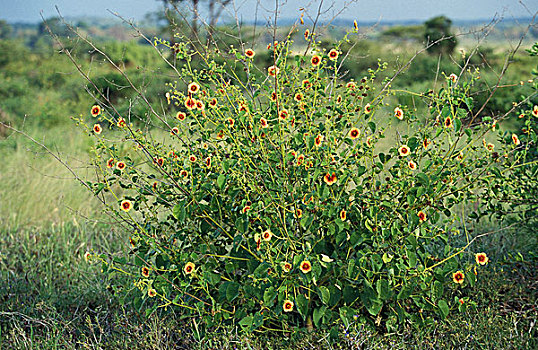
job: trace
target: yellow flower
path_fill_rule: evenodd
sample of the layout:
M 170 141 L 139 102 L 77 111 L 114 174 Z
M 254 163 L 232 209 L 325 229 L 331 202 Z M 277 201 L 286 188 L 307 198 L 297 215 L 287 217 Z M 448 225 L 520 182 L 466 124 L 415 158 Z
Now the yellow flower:
M 155 297 L 157 294 L 156 290 L 152 288 L 151 287 L 148 291 L 148 296 L 151 297 Z
M 321 57 L 317 55 L 314 55 L 311 60 L 311 62 L 312 66 L 317 67 L 321 62 Z
M 351 138 L 353 140 L 357 138 L 360 134 L 360 133 L 359 129 L 355 128 L 353 128 L 349 131 L 348 135 L 350 139 Z
M 489 261 L 489 259 L 485 253 L 477 253 L 475 256 L 476 263 L 480 265 L 486 265 Z
M 269 75 L 274 77 L 275 76 L 279 73 L 279 68 L 273 65 L 268 68 L 268 73 Z
M 307 79 L 305 79 L 302 81 L 302 85 L 305 89 L 309 89 L 312 85 L 312 83 Z
M 517 146 L 520 145 L 520 141 L 517 135 L 516 134 L 512 134 L 512 137 L 511 135 L 513 143 Z
M 399 120 L 403 120 L 404 116 L 403 110 L 401 108 L 397 107 L 394 109 L 395 117 L 399 119 Z
M 407 156 L 410 152 L 410 148 L 406 145 L 402 145 L 399 149 L 399 153 L 401 157 Z
M 453 273 L 453 281 L 458 284 L 462 284 L 464 280 L 465 275 L 464 274 L 462 271 L 458 271 Z
M 176 118 L 181 121 L 185 119 L 186 115 L 184 112 L 179 111 L 178 113 L 177 111 Z
M 408 167 L 412 170 L 416 170 L 417 166 L 417 165 L 414 161 L 410 160 L 408 163 Z
M 188 86 L 188 92 L 192 94 L 195 94 L 199 92 L 200 88 L 200 87 L 197 83 L 193 82 L 191 82 Z
M 190 97 L 186 99 L 184 104 L 187 109 L 189 110 L 193 110 L 196 106 L 196 100 Z
M 424 149 L 427 149 L 430 143 L 431 143 L 426 137 L 423 141 L 423 145 Z
M 283 311 L 285 312 L 289 312 L 293 311 L 294 305 L 294 303 L 293 302 L 289 300 L 285 300 L 283 304 Z
M 149 271 L 148 267 L 145 266 L 141 268 L 141 273 L 144 277 L 148 278 L 146 277 L 149 277 L 150 269 Z
M 124 162 L 120 161 L 121 162 L 117 162 L 116 167 L 116 169 L 122 171 L 126 168 L 126 164 Z
M 329 59 L 333 61 L 337 60 L 338 56 L 339 56 L 339 52 L 335 49 L 331 49 L 333 50 L 330 50 L 328 55 Z
M 426 221 L 426 214 L 424 212 L 420 211 L 419 211 L 417 215 L 418 216 L 420 221 L 422 222 Z
M 102 113 L 100 112 L 102 111 L 100 106 L 98 105 L 96 105 L 92 106 L 91 110 L 91 114 L 93 117 L 97 117 L 97 116 Z
M 117 122 L 117 126 L 121 128 L 125 127 L 126 126 L 126 122 L 124 118 L 120 117 L 119 118 Z
M 271 239 L 273 234 L 272 233 L 270 230 L 267 230 L 263 232 L 262 235 L 264 241 L 269 242 Z
M 121 203 L 121 209 L 126 212 L 130 211 L 132 207 L 132 202 L 129 200 L 123 200 Z
M 189 262 L 185 265 L 184 270 L 184 272 L 187 274 L 192 274 L 194 272 L 195 268 L 195 264 L 191 262 Z
M 300 265 L 300 270 L 305 274 L 311 271 L 312 267 L 310 262 L 305 260 Z
M 323 179 L 326 184 L 330 186 L 335 183 L 337 182 L 337 177 L 335 173 L 333 171 L 332 175 L 328 173 L 325 175 Z
M 101 126 L 99 124 L 95 124 L 93 127 L 93 132 L 98 135 L 99 134 L 101 134 L 102 130 Z
M 286 262 L 285 261 L 282 265 L 283 271 L 286 272 L 290 272 L 292 268 L 292 265 L 290 263 Z
M 254 50 L 250 49 L 246 49 L 245 52 L 245 56 L 249 58 L 253 58 L 255 55 L 255 54 Z
M 324 136 L 322 135 L 318 135 L 315 139 L 315 146 L 317 147 L 321 146 L 322 143 L 324 139 Z

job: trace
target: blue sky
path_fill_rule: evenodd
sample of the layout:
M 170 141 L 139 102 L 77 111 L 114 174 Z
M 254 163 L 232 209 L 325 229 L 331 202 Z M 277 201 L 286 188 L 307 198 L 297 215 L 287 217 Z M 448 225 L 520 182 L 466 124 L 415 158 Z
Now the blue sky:
M 503 14 L 505 18 L 520 17 L 528 17 L 538 11 L 538 0 L 523 0 L 530 13 L 516 0 L 373 0 L 359 0 L 349 5 L 338 17 L 344 19 L 353 19 L 370 22 L 380 20 L 392 21 L 397 20 L 423 20 L 434 16 L 443 14 L 453 19 L 490 19 L 496 14 Z M 113 17 L 107 10 L 115 11 L 128 18 L 142 19 L 146 13 L 159 10 L 162 2 L 155 0 L 0 0 L 0 18 L 13 22 L 39 22 L 41 10 L 46 18 L 56 14 L 55 4 L 65 17 L 84 16 Z M 258 18 L 262 20 L 267 18 L 269 13 L 261 8 L 273 11 L 275 4 L 275 0 L 234 0 L 236 9 L 244 21 L 253 21 L 257 2 L 260 2 Z M 319 0 L 279 0 L 282 18 L 296 18 L 300 7 L 317 7 Z M 351 0 L 325 0 L 325 9 L 334 4 L 333 10 L 329 11 L 329 15 L 339 9 Z M 205 0 L 201 6 L 205 8 Z

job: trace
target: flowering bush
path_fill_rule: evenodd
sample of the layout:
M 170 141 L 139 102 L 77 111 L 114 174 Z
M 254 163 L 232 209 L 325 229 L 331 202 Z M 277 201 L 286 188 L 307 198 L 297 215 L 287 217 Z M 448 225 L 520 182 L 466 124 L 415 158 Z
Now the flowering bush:
M 357 322 L 370 322 L 394 331 L 398 324 L 431 322 L 432 317 L 446 318 L 453 310 L 465 308 L 460 289 L 475 284 L 477 271 L 489 262 L 486 254 L 462 255 L 475 239 L 466 228 L 466 204 L 477 200 L 479 193 L 490 190 L 490 179 L 514 147 L 488 143 L 484 137 L 495 125 L 489 119 L 471 128 L 473 104 L 471 90 L 480 73 L 472 70 L 448 76 L 441 90 L 415 95 L 416 107 L 394 105 L 390 81 L 376 78 L 387 66 L 382 63 L 356 79 L 345 79 L 339 70 L 343 57 L 340 41 L 329 50 L 321 49 L 314 35 L 306 31 L 309 54 L 293 53 L 291 39 L 267 45 L 274 60 L 269 68 L 254 65 L 255 49 L 199 53 L 185 45 L 156 40 L 154 46 L 172 49 L 180 66 L 174 69 L 177 79 L 163 98 L 164 113 L 148 105 L 154 121 L 150 127 L 137 128 L 130 118 L 116 114 L 113 107 L 104 103 L 91 108 L 92 122 L 83 117 L 77 120 L 96 140 L 94 163 L 99 175 L 91 187 L 108 202 L 107 210 L 130 232 L 129 254 L 123 256 L 91 255 L 90 260 L 103 262 L 103 271 L 127 274 L 134 284 L 113 286 L 122 298 L 148 314 L 159 308 L 182 307 L 185 317 L 201 317 L 206 327 L 238 323 L 244 330 L 278 331 L 300 326 L 333 328 Z M 466 243 L 453 247 L 453 235 L 460 235 Z

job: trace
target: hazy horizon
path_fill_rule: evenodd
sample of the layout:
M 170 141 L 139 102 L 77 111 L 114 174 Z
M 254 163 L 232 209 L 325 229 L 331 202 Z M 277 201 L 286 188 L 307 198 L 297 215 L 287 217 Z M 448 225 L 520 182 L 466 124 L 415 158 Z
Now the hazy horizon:
M 518 0 L 476 0 L 472 2 L 465 0 L 454 0 L 449 2 L 430 0 L 411 0 L 407 1 L 393 0 L 383 0 L 381 6 L 380 1 L 367 0 L 351 1 L 338 0 L 334 1 L 324 1 L 325 18 L 331 18 L 337 15 L 340 20 L 356 20 L 360 22 L 385 21 L 422 21 L 438 15 L 445 15 L 454 20 L 479 20 L 490 19 L 497 15 L 506 18 L 532 17 L 538 9 L 538 0 L 523 1 L 525 6 L 520 4 Z M 46 18 L 57 15 L 55 4 L 64 17 L 91 17 L 114 18 L 110 11 L 116 12 L 125 17 L 137 20 L 142 20 L 146 14 L 162 10 L 162 1 L 152 0 L 113 0 L 81 0 L 77 1 L 65 0 L 22 0 L 16 1 L 0 0 L 2 8 L 0 18 L 9 22 L 35 23 L 41 21 L 40 12 Z M 223 13 L 223 20 L 233 18 L 233 13 L 237 13 L 240 20 L 250 22 L 255 20 L 264 21 L 272 19 L 275 7 L 275 1 L 239 0 L 234 0 Z M 294 19 L 299 17 L 301 7 L 307 8 L 306 18 L 317 10 L 320 1 L 314 0 L 307 1 L 293 0 L 279 2 L 279 17 L 284 20 Z M 205 12 L 206 2 L 202 1 L 200 5 L 202 16 Z M 344 3 L 348 5 L 344 10 Z

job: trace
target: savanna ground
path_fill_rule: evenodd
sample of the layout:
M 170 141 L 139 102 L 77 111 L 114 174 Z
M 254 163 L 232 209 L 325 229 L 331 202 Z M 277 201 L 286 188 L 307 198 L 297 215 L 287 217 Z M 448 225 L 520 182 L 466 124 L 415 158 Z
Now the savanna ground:
M 537 332 L 538 258 L 536 248 L 536 228 L 523 228 L 494 220 L 476 225 L 475 230 L 494 233 L 475 243 L 475 250 L 487 251 L 490 265 L 481 272 L 469 298 L 476 305 L 448 319 L 418 330 L 409 326 L 396 335 L 364 329 L 355 334 L 342 333 L 336 341 L 320 330 L 310 332 L 299 330 L 292 335 L 277 337 L 261 335 L 246 336 L 230 329 L 217 334 L 202 334 L 196 319 L 186 319 L 172 310 L 159 310 L 148 318 L 127 306 L 120 305 L 108 288 L 109 282 L 98 265 L 88 264 L 83 257 L 85 251 L 119 251 L 127 248 L 129 234 L 116 230 L 102 213 L 98 201 L 80 185 L 66 169 L 34 142 L 7 129 L 0 129 L 0 311 L 0 349 L 69 349 L 82 348 L 187 349 L 191 348 L 258 349 L 300 348 L 326 349 L 351 348 L 410 348 L 530 349 L 538 347 Z M 86 176 L 91 175 L 85 165 L 92 140 L 75 128 L 69 117 L 85 112 L 93 102 L 84 89 L 85 84 L 65 57 L 55 54 L 46 38 L 39 38 L 30 46 L 22 40 L 2 40 L 0 60 L 0 116 L 2 121 L 10 122 L 66 160 L 75 171 Z M 168 76 L 159 60 L 151 54 L 151 48 L 133 42 L 121 43 L 103 42 L 124 66 L 126 71 L 140 71 L 138 66 L 153 68 L 135 76 L 141 84 L 150 79 L 146 93 L 151 96 L 161 96 Z M 356 75 L 376 62 L 378 57 L 395 66 L 407 60 L 420 44 L 361 40 L 359 53 L 350 58 Z M 441 70 L 448 74 L 457 69 L 456 59 L 439 59 L 422 54 L 403 76 L 400 87 L 418 92 L 436 84 Z M 118 77 L 111 66 L 82 55 L 86 69 L 91 66 L 95 77 L 118 103 L 125 103 L 130 96 L 116 85 Z M 482 49 L 484 61 L 483 81 L 494 82 L 508 47 L 497 41 Z M 507 85 L 518 85 L 536 65 L 524 52 L 519 52 L 503 81 Z M 500 92 L 491 105 L 499 108 L 511 104 L 514 96 Z M 501 127 L 511 129 L 514 123 L 505 123 Z M 468 43 L 462 48 L 469 52 L 473 47 Z

